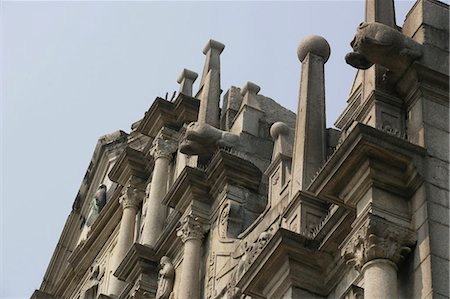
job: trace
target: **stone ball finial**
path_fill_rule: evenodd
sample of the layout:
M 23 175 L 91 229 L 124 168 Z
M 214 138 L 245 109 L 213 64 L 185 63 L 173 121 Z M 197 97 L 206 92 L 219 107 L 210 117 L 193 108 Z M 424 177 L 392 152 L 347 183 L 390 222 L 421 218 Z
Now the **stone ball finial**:
M 330 55 L 330 47 L 327 41 L 323 37 L 315 35 L 311 35 L 304 38 L 300 43 L 297 49 L 297 54 L 300 61 L 302 62 L 310 52 L 323 58 L 326 63 Z
M 289 128 L 285 123 L 281 122 L 276 122 L 271 126 L 270 130 L 270 134 L 273 139 L 274 140 L 278 139 L 279 135 L 287 135 L 289 132 Z

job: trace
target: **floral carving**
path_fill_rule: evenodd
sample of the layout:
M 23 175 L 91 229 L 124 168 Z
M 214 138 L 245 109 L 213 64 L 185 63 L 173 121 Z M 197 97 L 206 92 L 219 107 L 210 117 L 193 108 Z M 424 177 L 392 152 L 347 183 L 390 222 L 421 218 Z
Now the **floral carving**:
M 177 151 L 178 145 L 173 136 L 174 136 L 175 132 L 167 128 L 162 127 L 162 129 L 155 138 L 152 143 L 152 146 L 150 150 L 150 154 L 154 157 L 155 160 L 159 158 L 165 158 L 169 160 L 172 159 L 173 153 Z
M 121 204 L 123 209 L 130 208 L 138 209 L 140 203 L 143 199 L 145 195 L 145 191 L 142 190 L 134 187 L 129 184 L 128 184 L 119 200 L 120 205 Z
M 231 205 L 227 204 L 222 208 L 219 219 L 219 230 L 218 230 L 220 238 L 224 239 L 227 238 L 227 225 L 230 212 L 230 206 Z
M 180 237 L 183 242 L 185 242 L 190 239 L 194 239 L 201 240 L 204 238 L 204 235 L 209 228 L 209 226 L 204 224 L 200 222 L 198 217 L 194 217 L 192 214 L 188 214 L 181 222 L 181 226 L 177 229 L 177 236 Z
M 413 234 L 408 228 L 400 227 L 374 216 L 372 216 L 362 225 L 346 243 L 342 250 L 342 254 L 348 264 L 354 265 L 357 270 L 361 271 L 363 266 L 368 262 L 375 259 L 387 259 L 397 264 L 401 262 L 407 254 L 411 251 L 410 247 L 414 244 Z

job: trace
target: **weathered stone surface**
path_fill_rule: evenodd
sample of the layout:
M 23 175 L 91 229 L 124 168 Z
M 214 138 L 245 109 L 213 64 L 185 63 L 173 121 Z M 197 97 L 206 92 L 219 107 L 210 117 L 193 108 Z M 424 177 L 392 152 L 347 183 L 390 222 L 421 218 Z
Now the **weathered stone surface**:
M 330 54 L 330 49 L 327 41 L 323 38 L 319 36 L 311 36 L 304 39 L 300 44 L 297 52 L 302 65 L 298 108 L 294 147 L 293 151 L 292 190 L 293 195 L 301 189 L 306 187 L 311 181 L 316 172 L 318 171 L 325 161 L 327 153 L 326 137 L 325 98 L 324 71 L 324 65 L 328 59 Z
M 194 122 L 189 124 L 186 130 L 185 138 L 180 145 L 180 151 L 185 154 L 190 155 L 197 155 L 212 154 L 216 150 L 220 148 L 231 148 L 237 146 L 239 141 L 239 136 L 229 132 L 218 129 L 206 123 Z
M 433 0 L 419 0 L 407 16 L 402 31 L 396 26 L 393 0 L 366 0 L 365 22 L 358 28 L 349 62 L 367 70 L 358 70 L 345 111 L 336 123 L 340 130 L 326 128 L 324 64 L 330 57 L 330 48 L 324 37 L 307 36 L 296 50 L 302 65 L 297 116 L 270 98 L 259 93 L 262 88 L 248 81 L 242 88 L 231 87 L 226 94 L 221 108 L 220 57 L 225 45 L 210 39 L 204 50 L 205 62 L 198 93 L 192 98 L 192 86 L 197 74 L 185 69 L 179 78 L 180 92 L 172 101 L 157 98 L 143 118 L 134 123 L 130 135 L 119 132 L 101 138 L 40 289 L 31 298 L 94 298 L 165 299 L 334 298 L 338 299 L 403 298 L 436 298 L 448 296 L 449 227 L 448 62 L 448 6 Z M 107 186 L 106 203 L 88 231 L 82 228 L 84 218 L 90 213 L 89 201 L 96 197 L 103 206 L 103 194 L 94 194 L 100 184 Z
M 354 52 L 347 54 L 346 58 L 346 62 L 356 68 L 366 70 L 374 64 L 378 64 L 385 67 L 391 72 L 399 75 L 415 60 L 420 58 L 423 54 L 422 46 L 410 38 L 404 35 L 393 28 L 383 24 L 375 22 L 363 22 L 358 26 L 356 35 L 351 44 Z

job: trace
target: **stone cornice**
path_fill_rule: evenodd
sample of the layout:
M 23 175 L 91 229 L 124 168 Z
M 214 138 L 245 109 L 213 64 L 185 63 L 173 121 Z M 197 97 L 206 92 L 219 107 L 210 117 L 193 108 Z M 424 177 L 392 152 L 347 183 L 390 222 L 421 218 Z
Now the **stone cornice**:
M 353 265 L 359 272 L 367 262 L 376 259 L 387 259 L 397 265 L 403 260 L 405 255 L 411 251 L 410 247 L 414 246 L 415 240 L 415 234 L 411 229 L 397 225 L 380 217 L 371 214 L 367 214 L 359 219 L 358 218 L 352 233 L 343 241 L 341 253 L 347 263 Z
M 32 295 L 30 299 L 53 299 L 55 298 L 51 295 L 45 292 L 39 290 L 35 290 Z
M 126 145 L 128 134 L 122 131 L 117 131 L 110 134 L 105 135 L 99 138 L 97 143 L 92 157 L 76 197 L 72 207 L 73 211 L 79 212 L 83 204 L 88 191 L 94 177 L 97 172 L 97 170 L 101 163 L 102 159 L 108 158 L 110 152 L 114 151 L 119 148 Z
M 134 243 L 127 253 L 125 257 L 120 264 L 114 273 L 114 276 L 118 277 L 121 280 L 130 283 L 134 283 L 142 273 L 150 275 L 154 275 L 156 277 L 157 270 L 159 263 L 159 259 L 156 255 L 153 249 L 147 246 L 138 243 Z
M 150 174 L 149 166 L 151 162 L 143 153 L 134 149 L 130 147 L 126 147 L 111 170 L 109 174 L 109 178 L 113 181 L 118 183 L 123 186 L 125 186 L 129 183 L 135 186 L 139 186 L 141 188 L 145 190 L 145 184 Z
M 320 170 L 318 174 L 307 189 L 317 197 L 336 204 L 354 208 L 356 196 L 359 196 L 352 191 L 364 192 L 363 189 L 375 184 L 380 188 L 404 197 L 410 197 L 420 185 L 422 181 L 420 174 L 422 171 L 423 157 L 426 153 L 426 149 L 399 138 L 360 123 L 355 123 L 354 127 L 344 141 Z M 350 191 L 351 178 L 355 180 L 351 184 L 361 186 Z
M 400 109 L 403 104 L 403 100 L 399 98 L 392 94 L 387 93 L 386 91 L 380 90 L 375 89 L 363 98 L 359 90 L 357 90 L 358 99 L 351 102 L 349 104 L 340 117 L 335 123 L 336 127 L 343 129 L 347 128 L 354 121 L 362 121 L 364 120 L 376 101 L 384 102 L 390 105 L 395 106 Z
M 276 157 L 270 164 L 265 171 L 265 175 L 269 176 L 273 174 L 278 168 L 279 166 L 282 162 L 287 163 L 291 163 L 292 161 L 292 157 L 279 153 Z
M 183 244 L 177 236 L 177 232 L 176 230 L 181 216 L 179 212 L 173 209 L 172 211 L 167 219 L 168 220 L 163 231 L 157 241 L 154 247 L 156 254 L 159 258 L 165 255 L 173 257 L 177 255 L 178 252 L 180 252 Z
M 265 246 L 236 285 L 244 294 L 258 298 L 266 298 L 276 295 L 282 295 L 290 286 L 294 286 L 305 289 L 313 293 L 326 296 L 330 290 L 324 287 L 325 283 L 325 265 L 331 261 L 331 257 L 317 250 L 317 242 L 304 236 L 282 228 L 280 228 Z M 282 284 L 278 283 L 283 280 Z
M 184 123 L 189 123 L 197 120 L 197 118 L 200 101 L 194 98 L 180 93 L 173 102 L 168 101 L 158 97 L 155 100 L 148 111 L 146 112 L 144 117 L 136 130 L 143 134 L 154 138 L 163 126 L 171 127 L 175 129 L 178 129 L 182 127 Z
M 180 174 L 162 201 L 163 204 L 173 208 L 183 214 L 191 205 L 191 209 L 196 209 L 196 214 L 208 220 L 221 203 L 212 199 L 221 197 L 219 195 L 227 184 L 241 186 L 257 193 L 259 189 L 262 173 L 255 165 L 237 156 L 222 150 L 218 150 L 213 157 L 205 170 L 186 166 Z M 195 208 L 190 204 L 195 201 Z
M 76 247 L 68 258 L 69 266 L 62 275 L 54 289 L 54 295 L 58 298 L 64 298 L 78 285 L 84 274 L 91 265 L 99 251 L 105 244 L 113 233 L 120 221 L 122 213 L 122 209 L 120 207 L 118 198 L 122 191 L 120 187 L 119 187 L 112 196 L 105 206 L 97 219 L 92 226 L 87 239 Z
M 204 203 L 210 203 L 209 187 L 206 181 L 206 176 L 205 172 L 197 168 L 186 166 L 180 174 L 162 201 L 162 204 L 167 205 L 172 208 L 173 208 L 181 213 L 185 212 L 191 202 L 196 201 Z
M 217 197 L 223 189 L 226 184 L 236 185 L 244 187 L 252 191 L 258 192 L 262 175 L 261 171 L 252 163 L 238 156 L 221 149 L 215 153 L 206 169 L 207 177 L 211 187 L 211 194 L 213 198 L 217 198 Z

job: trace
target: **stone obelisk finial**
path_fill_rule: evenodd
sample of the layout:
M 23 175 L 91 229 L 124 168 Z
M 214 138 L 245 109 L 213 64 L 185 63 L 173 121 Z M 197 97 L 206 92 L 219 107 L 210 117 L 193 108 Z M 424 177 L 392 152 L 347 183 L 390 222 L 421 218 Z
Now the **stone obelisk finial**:
M 244 86 L 241 91 L 241 95 L 243 96 L 243 101 L 241 105 L 242 108 L 245 105 L 249 106 L 255 109 L 261 110 L 260 105 L 257 99 L 257 95 L 260 90 L 260 87 L 254 83 L 250 82 L 247 82 Z
M 219 107 L 221 90 L 220 85 L 220 55 L 225 47 L 222 43 L 213 40 L 209 40 L 202 52 L 206 55 L 206 59 L 203 71 L 199 90 L 196 97 L 200 99 L 200 105 L 198 119 L 198 123 L 206 123 L 219 128 Z
M 199 75 L 195 72 L 187 69 L 183 69 L 182 73 L 180 75 L 176 81 L 180 84 L 180 88 L 179 92 L 186 95 L 191 96 L 192 96 L 192 90 L 193 84 Z
M 325 106 L 324 66 L 330 55 L 330 48 L 328 43 L 323 37 L 317 36 L 307 36 L 300 44 L 297 51 L 298 57 L 302 64 L 299 99 L 292 164 L 293 165 L 292 178 L 292 194 L 294 197 L 296 193 L 307 186 L 317 171 L 325 161 L 326 157 L 326 129 Z

